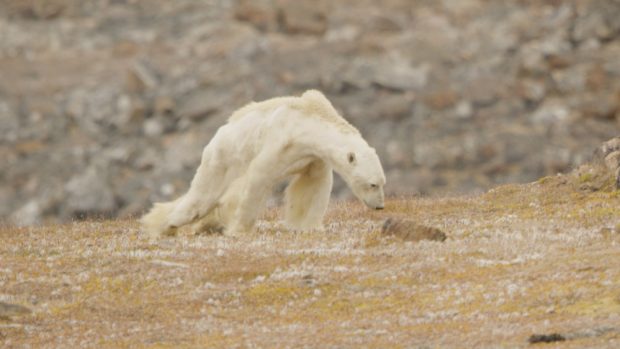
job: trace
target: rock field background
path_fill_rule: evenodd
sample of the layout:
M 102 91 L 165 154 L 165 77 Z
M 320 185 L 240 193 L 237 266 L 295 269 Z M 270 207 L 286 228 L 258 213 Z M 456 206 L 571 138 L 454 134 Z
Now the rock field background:
M 531 0 L 387 1 L 354 0 L 324 1 L 262 0 L 258 1 L 136 0 L 1 0 L 0 5 L 0 220 L 22 225 L 53 221 L 66 221 L 87 216 L 124 217 L 139 214 L 154 200 L 167 200 L 184 192 L 197 166 L 202 148 L 231 112 L 251 100 L 298 93 L 310 88 L 321 89 L 379 152 L 385 167 L 390 195 L 465 193 L 480 192 L 501 183 L 532 181 L 544 175 L 565 172 L 586 161 L 601 142 L 620 134 L 620 0 L 536 1 Z M 351 194 L 338 182 L 334 192 L 341 198 Z

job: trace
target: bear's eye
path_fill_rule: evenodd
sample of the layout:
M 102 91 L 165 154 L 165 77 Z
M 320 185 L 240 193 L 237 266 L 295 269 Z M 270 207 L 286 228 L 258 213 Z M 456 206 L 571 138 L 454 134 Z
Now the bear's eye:
M 373 183 L 371 185 L 370 183 L 370 188 L 373 188 L 374 189 L 378 187 L 378 185 Z
M 355 162 L 356 158 L 354 153 L 351 152 L 347 154 L 348 161 L 351 165 L 352 164 Z

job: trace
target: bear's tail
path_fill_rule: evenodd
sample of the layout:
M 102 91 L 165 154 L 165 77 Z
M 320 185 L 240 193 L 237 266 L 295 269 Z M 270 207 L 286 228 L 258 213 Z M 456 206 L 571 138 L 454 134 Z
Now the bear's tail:
M 140 223 L 142 230 L 152 238 L 156 238 L 165 235 L 173 235 L 174 233 L 169 225 L 169 216 L 176 206 L 181 198 L 180 198 L 173 201 L 160 203 L 155 203 L 152 209 L 140 219 Z

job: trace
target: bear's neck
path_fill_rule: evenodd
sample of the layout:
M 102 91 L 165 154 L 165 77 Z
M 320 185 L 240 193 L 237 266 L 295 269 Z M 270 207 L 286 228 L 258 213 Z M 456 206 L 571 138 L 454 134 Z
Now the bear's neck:
M 347 132 L 341 132 L 338 130 L 324 130 L 320 137 L 311 137 L 306 140 L 311 150 L 312 148 L 315 155 L 324 161 L 343 177 L 347 177 L 347 169 L 351 166 L 348 166 L 347 153 L 352 152 L 356 153 L 360 151 L 360 146 L 367 147 L 367 145 L 359 135 Z

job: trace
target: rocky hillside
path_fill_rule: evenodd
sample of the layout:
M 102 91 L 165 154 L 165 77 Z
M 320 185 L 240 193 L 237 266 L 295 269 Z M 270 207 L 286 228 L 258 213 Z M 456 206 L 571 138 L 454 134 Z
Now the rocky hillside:
M 498 183 L 531 181 L 542 175 L 568 170 L 588 158 L 597 144 L 620 133 L 620 2 L 616 0 L 542 1 L 518 0 L 497 1 L 481 0 L 442 1 L 370 0 L 311 1 L 277 0 L 244 1 L 152 0 L 3 0 L 0 9 L 0 218 L 19 224 L 79 218 L 88 215 L 125 216 L 142 212 L 152 200 L 165 200 L 184 192 L 198 163 L 201 150 L 231 111 L 252 100 L 298 93 L 309 88 L 321 88 L 348 119 L 359 128 L 383 158 L 391 194 L 475 192 Z M 339 182 L 335 190 L 340 196 L 348 193 Z

